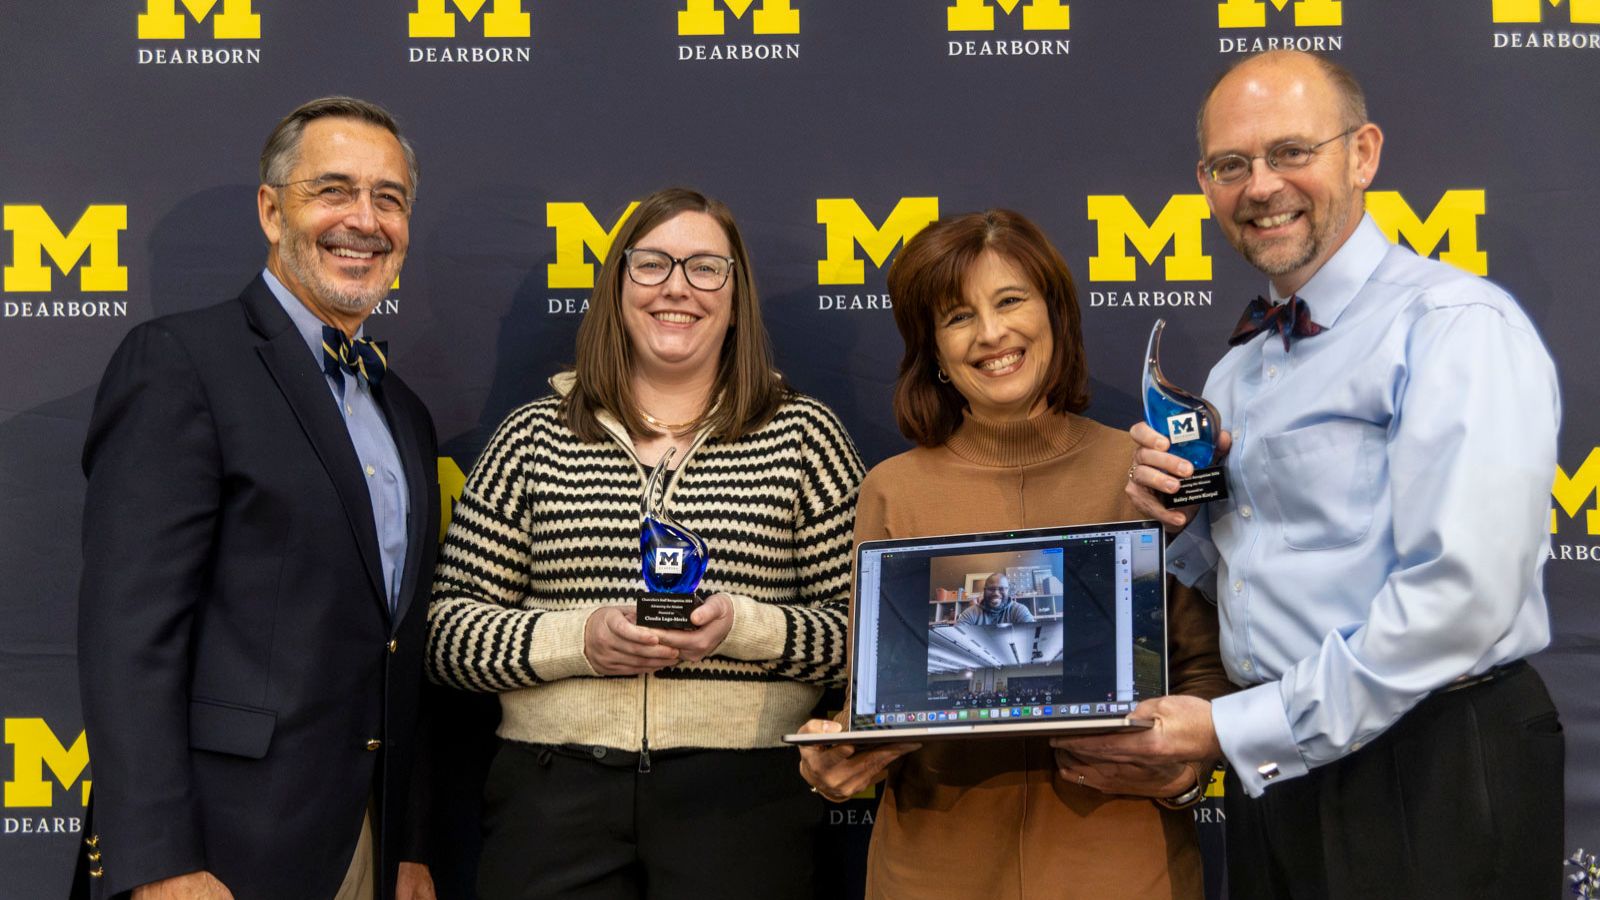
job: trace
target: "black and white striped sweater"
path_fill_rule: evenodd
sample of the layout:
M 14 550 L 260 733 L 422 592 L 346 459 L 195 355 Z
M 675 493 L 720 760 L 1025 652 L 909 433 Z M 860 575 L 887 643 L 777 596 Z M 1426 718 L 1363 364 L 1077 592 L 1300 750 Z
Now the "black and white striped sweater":
M 632 604 L 640 592 L 639 504 L 648 472 L 637 462 L 623 428 L 603 415 L 611 441 L 583 443 L 561 420 L 557 395 L 516 409 L 502 424 L 471 472 L 441 549 L 429 614 L 428 670 L 433 680 L 462 689 L 501 693 L 501 737 L 533 743 L 577 743 L 636 750 L 646 736 L 652 749 L 767 747 L 801 723 L 825 686 L 844 679 L 854 506 L 864 466 L 835 414 L 817 400 L 793 394 L 766 425 L 731 444 L 697 438 L 668 485 L 665 506 L 676 519 L 705 538 L 711 552 L 702 588 L 732 595 L 735 621 L 717 653 L 698 664 L 685 661 L 646 677 L 598 677 L 583 655 L 584 621 L 600 605 Z M 551 380 L 559 392 L 571 384 L 569 375 Z

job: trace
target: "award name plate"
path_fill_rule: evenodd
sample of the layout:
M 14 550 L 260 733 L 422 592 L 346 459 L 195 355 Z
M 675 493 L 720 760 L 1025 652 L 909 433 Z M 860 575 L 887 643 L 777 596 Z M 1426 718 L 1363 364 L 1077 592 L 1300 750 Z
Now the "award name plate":
M 1171 383 L 1162 373 L 1158 358 L 1160 341 L 1166 322 L 1159 318 L 1154 324 L 1149 340 L 1141 384 L 1146 424 L 1169 439 L 1171 444 L 1167 452 L 1185 459 L 1196 468 L 1190 477 L 1179 479 L 1179 490 L 1172 495 L 1156 492 L 1168 509 L 1229 497 L 1226 476 L 1223 466 L 1214 465 L 1221 422 L 1215 407 L 1204 399 Z

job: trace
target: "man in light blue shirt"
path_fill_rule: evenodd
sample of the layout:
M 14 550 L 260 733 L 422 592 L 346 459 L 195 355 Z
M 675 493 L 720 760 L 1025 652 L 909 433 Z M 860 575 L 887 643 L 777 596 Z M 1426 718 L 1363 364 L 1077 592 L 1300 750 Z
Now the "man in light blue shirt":
M 407 546 L 408 487 L 399 451 L 372 386 L 366 378 L 345 376 L 336 371 L 323 374 L 347 431 L 366 480 L 377 538 L 386 601 L 391 611 L 397 608 Z M 325 323 L 292 293 L 268 266 L 261 271 L 261 278 L 308 346 L 318 364 L 322 365 Z M 364 320 L 347 337 L 357 342 L 365 337 Z
M 1116 763 L 1226 760 L 1230 897 L 1548 897 L 1561 879 L 1563 745 L 1557 715 L 1536 673 L 1521 660 L 1549 643 L 1549 623 L 1542 586 L 1559 410 L 1555 368 L 1535 329 L 1509 295 L 1483 280 L 1391 244 L 1363 209 L 1365 189 L 1377 172 L 1384 135 L 1368 120 L 1360 88 L 1346 71 L 1308 53 L 1276 52 L 1246 59 L 1219 79 L 1201 110 L 1198 178 L 1224 235 L 1270 282 L 1270 306 L 1255 304 L 1203 390 L 1232 432 L 1226 464 L 1231 497 L 1199 507 L 1164 510 L 1153 492 L 1172 492 L 1193 467 L 1165 451 L 1169 442 L 1142 424 L 1132 430 L 1141 448 L 1127 490 L 1140 508 L 1175 531 L 1168 570 L 1218 601 L 1222 660 L 1240 691 L 1212 702 L 1177 696 L 1145 703 L 1135 713 L 1159 721 L 1149 733 L 1060 743 L 1078 757 Z

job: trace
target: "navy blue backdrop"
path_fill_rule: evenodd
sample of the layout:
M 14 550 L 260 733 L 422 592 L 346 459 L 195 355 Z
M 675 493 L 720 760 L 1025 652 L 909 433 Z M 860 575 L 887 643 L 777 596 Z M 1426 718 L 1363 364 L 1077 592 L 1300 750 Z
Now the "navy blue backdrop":
M 1600 315 L 1587 301 L 1599 279 L 1595 150 L 1600 140 L 1600 0 L 874 0 L 663 0 L 612 4 L 563 0 L 154 0 L 2 2 L 0 20 L 0 263 L 0 780 L 0 895 L 26 898 L 59 896 L 92 780 L 78 709 L 74 656 L 81 443 L 95 383 L 114 344 L 139 320 L 232 297 L 265 260 L 253 207 L 259 146 L 275 120 L 303 100 L 338 91 L 378 100 L 397 112 L 419 151 L 424 171 L 407 268 L 373 326 L 438 420 L 445 491 L 458 486 L 493 425 L 567 360 L 593 271 L 628 203 L 665 184 L 691 184 L 729 202 L 746 231 L 780 364 L 794 383 L 836 408 L 871 464 L 905 447 L 888 411 L 898 347 L 883 278 L 896 247 L 936 214 L 1011 206 L 1040 222 L 1062 249 L 1081 286 L 1097 417 L 1121 428 L 1136 418 L 1137 365 L 1152 320 L 1168 318 L 1168 374 L 1198 386 L 1258 278 L 1221 240 L 1194 183 L 1193 106 L 1214 73 L 1240 53 L 1282 45 L 1325 50 L 1358 72 L 1389 143 L 1368 208 L 1398 241 L 1501 282 L 1528 308 L 1559 362 L 1566 413 L 1552 493 L 1552 557 L 1546 569 L 1556 641 L 1538 660 L 1569 728 L 1568 847 L 1600 843 L 1600 635 L 1594 602 L 1600 579 L 1600 369 L 1594 350 Z M 864 798 L 833 810 L 826 833 L 827 896 L 852 893 L 873 806 Z M 481 707 L 461 704 L 457 777 L 468 786 Z M 1220 835 L 1216 802 L 1197 809 L 1211 853 Z M 463 813 L 457 863 L 473 853 L 471 813 Z

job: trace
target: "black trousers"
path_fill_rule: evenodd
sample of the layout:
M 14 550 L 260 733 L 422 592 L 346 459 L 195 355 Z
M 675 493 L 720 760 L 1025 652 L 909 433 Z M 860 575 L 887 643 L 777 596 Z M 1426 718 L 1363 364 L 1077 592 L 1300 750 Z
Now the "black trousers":
M 703 900 L 760 898 L 811 900 L 814 837 L 822 816 L 822 803 L 798 775 L 798 757 L 791 748 L 740 751 L 708 750 L 652 753 L 651 772 L 639 773 L 636 754 L 585 748 L 554 748 L 503 741 L 488 773 L 485 789 L 484 847 L 479 867 L 478 894 L 484 900 L 567 898 L 574 900 Z
M 1343 759 L 1311 771 L 1308 775 L 1269 787 L 1261 799 L 1250 799 L 1230 771 L 1225 788 L 1229 900 L 1354 900 L 1358 898 L 1548 900 L 1562 893 L 1564 740 L 1559 719 L 1543 683 L 1532 667 L 1519 661 L 1491 681 L 1432 694 L 1375 741 Z

